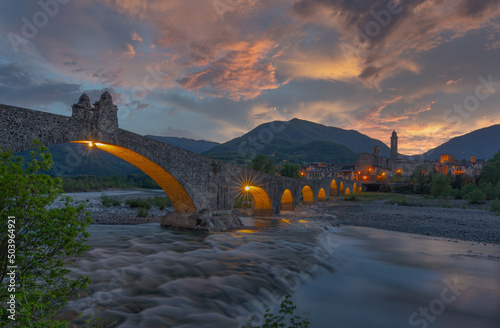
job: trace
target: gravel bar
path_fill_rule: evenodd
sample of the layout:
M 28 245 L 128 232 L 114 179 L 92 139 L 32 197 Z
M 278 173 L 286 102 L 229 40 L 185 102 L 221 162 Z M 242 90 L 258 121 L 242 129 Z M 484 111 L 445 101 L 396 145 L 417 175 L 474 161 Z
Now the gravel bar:
M 311 207 L 310 210 L 330 216 L 330 220 L 335 224 L 359 226 L 404 232 L 462 240 L 495 244 L 500 244 L 500 216 L 492 212 L 484 210 L 453 208 L 423 207 L 403 206 L 384 204 L 384 201 L 361 202 L 350 202 L 339 199 L 334 199 Z

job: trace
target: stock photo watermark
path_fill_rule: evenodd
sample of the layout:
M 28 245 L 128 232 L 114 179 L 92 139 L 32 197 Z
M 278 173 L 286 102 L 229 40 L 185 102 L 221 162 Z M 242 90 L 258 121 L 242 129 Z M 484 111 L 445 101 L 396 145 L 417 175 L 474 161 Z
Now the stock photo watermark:
M 25 47 L 29 44 L 30 40 L 36 37 L 41 29 L 43 29 L 49 23 L 50 19 L 55 17 L 60 12 L 61 6 L 68 4 L 72 0 L 39 0 L 37 3 L 41 10 L 36 11 L 32 16 L 28 17 L 24 16 L 21 18 L 22 26 L 18 33 L 12 32 L 8 32 L 7 37 L 13 50 L 17 53 L 20 51 L 20 47 Z
M 248 1 L 246 0 L 214 0 L 212 3 L 219 18 L 222 22 L 224 19 L 224 15 L 226 12 L 230 12 L 235 10 Z
M 118 120 L 122 121 L 132 116 L 134 112 L 138 110 L 140 105 L 140 101 L 144 100 L 147 94 L 163 86 L 165 79 L 170 75 L 161 71 L 160 64 L 156 64 L 156 66 L 152 67 L 148 65 L 145 68 L 146 73 L 142 78 L 140 86 L 135 86 L 132 90 L 130 95 L 124 94 L 123 96 L 125 100 L 125 105 L 121 107 L 118 113 Z M 132 110 L 132 105 L 135 105 L 136 109 Z
M 480 76 L 478 78 L 479 83 L 472 94 L 466 96 L 461 104 L 454 103 L 453 109 L 447 109 L 443 115 L 443 119 L 448 123 L 453 123 L 455 129 L 461 126 L 462 122 L 470 117 L 472 113 L 477 111 L 479 109 L 481 102 L 487 100 L 492 95 L 497 92 L 497 88 L 500 87 L 500 81 L 493 81 L 493 74 L 489 74 L 487 78 Z
M 440 294 L 440 297 L 433 299 L 427 306 L 421 307 L 415 312 L 410 315 L 408 321 L 410 325 L 414 327 L 427 328 L 429 324 L 435 322 L 438 316 L 445 312 L 446 306 L 456 301 L 457 299 L 468 286 L 459 284 L 458 278 L 454 278 L 452 282 L 446 279 L 442 282 L 447 286 L 443 288 Z
M 7 226 L 8 248 L 8 264 L 7 269 L 8 285 L 8 289 L 9 296 L 7 302 L 7 310 L 10 314 L 8 316 L 9 319 L 15 321 L 16 319 L 16 285 L 17 287 L 16 278 L 17 268 L 15 259 L 16 247 L 16 218 L 13 216 L 8 216 Z

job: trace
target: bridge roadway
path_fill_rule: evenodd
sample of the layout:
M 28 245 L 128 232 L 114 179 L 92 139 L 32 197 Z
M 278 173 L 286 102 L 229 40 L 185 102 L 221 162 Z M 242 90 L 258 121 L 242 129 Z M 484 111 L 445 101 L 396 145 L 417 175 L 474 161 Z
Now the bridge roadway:
M 265 216 L 278 215 L 281 210 L 292 211 L 302 198 L 305 203 L 314 203 L 325 200 L 329 197 L 355 191 L 359 188 L 354 181 L 337 178 L 306 180 L 270 175 L 251 170 L 246 167 L 213 159 L 146 137 L 119 128 L 117 114 L 118 108 L 114 105 L 110 94 L 106 91 L 92 107 L 87 95 L 83 93 L 77 104 L 72 105 L 72 117 L 0 104 L 0 147 L 16 153 L 34 148 L 33 141 L 37 137 L 44 146 L 72 142 L 83 143 L 110 153 L 134 165 L 152 178 L 165 192 L 171 200 L 177 213 L 196 213 L 207 209 L 214 215 L 229 214 L 237 198 L 245 194 L 253 198 L 254 215 Z

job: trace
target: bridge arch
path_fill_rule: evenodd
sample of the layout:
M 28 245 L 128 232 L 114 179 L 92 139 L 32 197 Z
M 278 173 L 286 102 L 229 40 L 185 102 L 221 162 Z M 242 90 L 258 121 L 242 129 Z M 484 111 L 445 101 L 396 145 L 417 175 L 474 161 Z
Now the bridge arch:
M 197 209 L 191 197 L 187 191 L 178 180 L 174 178 L 171 174 L 154 162 L 143 156 L 127 148 L 107 143 L 94 142 L 90 141 L 71 141 L 74 143 L 84 143 L 101 150 L 105 151 L 122 159 L 135 166 L 152 178 L 165 192 L 170 199 L 176 212 L 181 213 L 196 213 Z
M 357 193 L 358 191 L 357 185 L 355 181 L 353 187 L 353 193 Z
M 342 181 L 340 183 L 339 191 L 339 195 L 344 195 L 344 185 Z
M 333 179 L 330 185 L 330 195 L 333 196 L 338 196 L 338 188 L 337 183 L 335 179 Z
M 251 196 L 253 201 L 252 202 L 252 206 L 254 209 L 254 215 L 261 216 L 272 216 L 273 214 L 272 207 L 272 203 L 270 198 L 267 192 L 263 188 L 255 186 L 248 186 L 246 190 Z
M 350 195 L 350 191 L 349 188 L 346 188 L 345 193 L 345 195 Z
M 305 186 L 304 186 L 302 190 L 303 202 L 306 203 L 314 203 L 314 194 L 311 187 L 307 185 Z
M 317 200 L 320 201 L 326 201 L 326 194 L 324 189 L 322 188 L 321 188 L 318 193 L 318 197 Z
M 281 200 L 281 210 L 284 211 L 292 211 L 294 210 L 293 197 L 291 190 L 287 189 L 286 189 L 283 193 Z

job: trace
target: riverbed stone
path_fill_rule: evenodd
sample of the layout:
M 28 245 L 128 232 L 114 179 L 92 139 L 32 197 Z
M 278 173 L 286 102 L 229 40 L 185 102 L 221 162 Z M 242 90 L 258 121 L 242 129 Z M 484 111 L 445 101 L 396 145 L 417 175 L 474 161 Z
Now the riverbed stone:
M 185 229 L 197 231 L 218 232 L 226 231 L 242 227 L 243 225 L 239 217 L 231 214 L 221 215 L 213 215 L 207 208 L 195 214 L 189 215 L 190 214 L 175 213 L 163 216 L 160 217 L 160 224 L 166 227 L 180 229 Z

